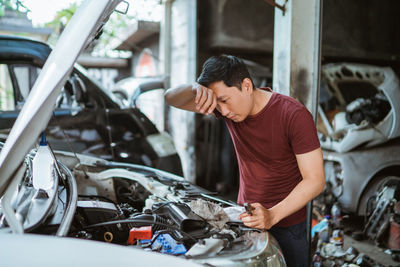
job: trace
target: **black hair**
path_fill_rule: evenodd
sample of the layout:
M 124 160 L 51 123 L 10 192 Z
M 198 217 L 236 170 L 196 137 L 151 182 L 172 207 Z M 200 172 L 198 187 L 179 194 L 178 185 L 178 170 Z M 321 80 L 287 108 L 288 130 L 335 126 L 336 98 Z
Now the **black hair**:
M 224 82 L 226 86 L 230 87 L 234 86 L 241 90 L 241 84 L 245 78 L 249 78 L 251 81 L 254 89 L 255 87 L 248 70 L 243 60 L 237 57 L 230 55 L 211 56 L 203 65 L 202 72 L 197 80 L 197 82 L 203 86 L 208 87 L 212 83 L 222 81 Z

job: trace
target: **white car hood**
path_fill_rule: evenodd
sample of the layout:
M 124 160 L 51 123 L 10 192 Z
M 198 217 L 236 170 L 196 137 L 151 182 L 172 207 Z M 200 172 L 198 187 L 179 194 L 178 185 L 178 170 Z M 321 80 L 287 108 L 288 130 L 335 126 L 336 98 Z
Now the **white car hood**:
M 49 56 L 24 105 L 5 143 L 0 155 L 0 196 L 3 195 L 6 189 L 12 180 L 11 178 L 23 161 L 26 155 L 36 143 L 40 134 L 46 127 L 50 119 L 55 106 L 56 100 L 71 72 L 74 64 L 82 50 L 91 42 L 98 32 L 108 19 L 116 6 L 122 0 L 86 0 L 76 12 L 60 37 L 56 46 Z
M 181 267 L 202 266 L 193 262 L 175 257 L 158 253 L 147 252 L 142 250 L 129 247 L 124 247 L 112 244 L 69 238 L 60 238 L 30 234 L 23 235 L 4 235 L 1 237 L 3 242 L 0 243 L 0 256 L 2 260 L 2 266 L 39 266 L 41 267 L 54 266 L 64 267 L 75 266 L 156 266 L 162 264 L 165 266 Z M 23 257 L 20 256 L 23 252 Z

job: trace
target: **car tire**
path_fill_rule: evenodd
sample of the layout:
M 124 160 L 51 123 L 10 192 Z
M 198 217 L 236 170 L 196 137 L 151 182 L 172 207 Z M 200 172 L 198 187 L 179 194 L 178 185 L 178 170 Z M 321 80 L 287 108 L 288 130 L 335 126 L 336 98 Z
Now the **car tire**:
M 366 214 L 367 210 L 367 204 L 371 198 L 375 197 L 377 192 L 381 190 L 384 186 L 393 184 L 394 183 L 400 182 L 400 177 L 395 175 L 385 175 L 383 176 L 378 176 L 375 178 L 373 178 L 367 186 L 360 198 L 359 201 L 357 212 L 358 215 L 363 216 Z

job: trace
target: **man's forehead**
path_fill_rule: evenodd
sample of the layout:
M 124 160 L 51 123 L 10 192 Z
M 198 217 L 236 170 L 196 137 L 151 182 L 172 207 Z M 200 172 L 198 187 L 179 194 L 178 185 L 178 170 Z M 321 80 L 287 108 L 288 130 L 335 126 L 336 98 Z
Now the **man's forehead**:
M 208 87 L 213 90 L 224 89 L 224 88 L 228 88 L 226 84 L 222 81 L 218 81 L 216 82 L 212 82 L 211 85 L 210 83 Z
M 216 95 L 217 99 L 229 96 L 238 92 L 236 87 L 229 87 L 222 81 L 218 81 L 220 82 L 215 82 L 210 84 L 209 87 L 214 93 Z M 234 90 L 235 88 L 236 90 Z

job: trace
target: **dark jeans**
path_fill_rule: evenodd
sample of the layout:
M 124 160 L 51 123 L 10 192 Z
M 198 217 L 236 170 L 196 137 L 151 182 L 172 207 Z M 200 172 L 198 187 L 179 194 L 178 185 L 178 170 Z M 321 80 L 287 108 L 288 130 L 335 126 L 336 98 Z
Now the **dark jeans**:
M 292 226 L 286 227 L 279 227 L 273 226 L 269 231 L 275 238 L 278 242 L 281 248 L 286 262 L 288 267 L 306 267 L 308 263 L 308 245 L 306 233 L 306 223 L 305 221 L 298 224 Z

